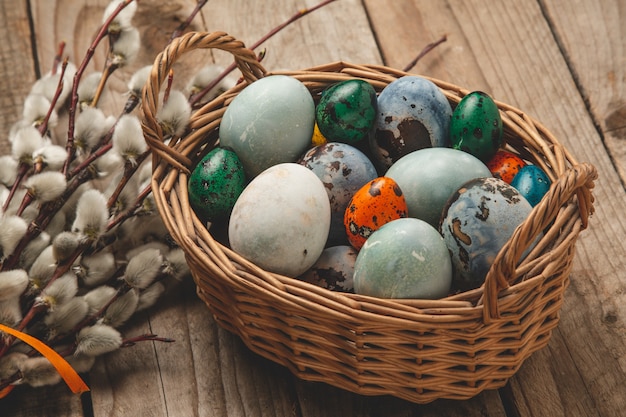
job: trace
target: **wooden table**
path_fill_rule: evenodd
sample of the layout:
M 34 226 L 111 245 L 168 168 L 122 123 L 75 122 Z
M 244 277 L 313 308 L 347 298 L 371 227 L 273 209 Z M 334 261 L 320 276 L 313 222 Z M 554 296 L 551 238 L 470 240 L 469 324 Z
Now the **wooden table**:
M 327 385 L 298 381 L 286 370 L 249 352 L 237 338 L 217 327 L 203 304 L 197 299 L 191 282 L 169 295 L 160 305 L 137 318 L 124 332 L 130 336 L 148 331 L 176 339 L 172 344 L 146 342 L 104 357 L 86 378 L 92 392 L 79 397 L 72 394 L 65 385 L 36 389 L 20 387 L 0 403 L 0 416 L 337 416 L 479 416 L 614 417 L 626 415 L 626 198 L 626 0 L 519 0 L 507 2 L 468 0 L 340 0 L 296 22 L 263 45 L 268 49 L 264 64 L 269 69 L 298 69 L 337 60 L 383 64 L 402 69 L 424 46 L 447 33 L 448 40 L 421 60 L 412 71 L 447 80 L 470 89 L 485 91 L 541 120 L 579 160 L 595 164 L 600 174 L 595 191 L 596 211 L 577 244 L 578 250 L 559 325 L 547 347 L 533 355 L 503 389 L 486 392 L 469 401 L 440 401 L 420 406 L 396 399 L 363 397 Z M 67 41 L 66 54 L 79 63 L 101 19 L 107 0 L 30 0 L 20 2 L 0 1 L 0 130 L 3 134 L 2 153 L 9 152 L 5 139 L 10 127 L 21 115 L 23 101 L 36 78 L 49 69 L 59 41 Z M 196 30 L 223 30 L 250 44 L 304 6 L 314 6 L 316 0 L 274 0 L 210 0 L 192 26 Z M 167 41 L 170 33 L 193 9 L 194 0 L 141 0 L 134 24 L 141 30 L 144 47 L 134 68 L 150 63 Z M 123 92 L 131 69 L 114 74 L 113 88 Z M 230 57 L 217 53 L 202 56 L 226 64 Z M 96 53 L 93 68 L 103 67 L 103 53 Z

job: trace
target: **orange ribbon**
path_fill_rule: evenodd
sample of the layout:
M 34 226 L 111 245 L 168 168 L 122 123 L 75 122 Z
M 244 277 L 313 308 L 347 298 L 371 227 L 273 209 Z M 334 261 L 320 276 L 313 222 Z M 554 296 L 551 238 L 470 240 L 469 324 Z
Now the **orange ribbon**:
M 77 373 L 64 358 L 44 343 L 34 337 L 1 324 L 0 325 L 0 330 L 12 335 L 28 344 L 48 359 L 58 372 L 73 393 L 77 394 L 89 391 L 89 388 Z M 2 398 L 10 393 L 14 386 L 11 385 L 0 391 L 0 398 Z

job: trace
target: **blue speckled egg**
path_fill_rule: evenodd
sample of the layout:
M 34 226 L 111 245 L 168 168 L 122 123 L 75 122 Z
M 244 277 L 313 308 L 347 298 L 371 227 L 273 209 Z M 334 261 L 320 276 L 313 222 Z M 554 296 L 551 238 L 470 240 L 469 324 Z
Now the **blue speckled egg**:
M 239 157 L 249 178 L 253 178 L 267 168 L 278 163 L 295 162 L 310 145 L 315 123 L 315 105 L 312 97 L 305 85 L 295 78 L 283 75 L 271 75 L 258 80 L 249 85 L 240 92 L 228 106 L 220 123 L 219 133 L 221 146 L 232 149 Z
M 449 148 L 425 148 L 411 153 L 403 157 L 391 166 L 385 175 L 395 180 L 404 193 L 408 208 L 408 215 L 426 221 L 434 227 L 438 227 L 443 208 L 449 198 L 462 184 L 471 179 L 482 177 L 491 177 L 491 173 L 486 165 L 477 158 L 465 152 Z
M 374 128 L 374 133 L 369 140 L 370 149 L 381 169 L 387 168 L 403 156 L 415 150 L 431 147 L 446 147 L 450 145 L 449 134 L 449 128 L 453 111 L 449 102 L 439 88 L 431 81 L 419 76 L 404 76 L 388 84 L 381 92 L 378 98 L 378 115 Z
M 312 267 L 298 278 L 302 280 L 332 291 L 347 292 L 354 292 L 353 278 L 354 267 L 358 252 L 352 247 L 348 245 L 339 245 L 326 248 Z
M 524 221 L 532 210 L 531 206 L 517 190 L 502 180 L 493 178 L 479 178 L 471 180 L 458 189 L 452 196 L 444 209 L 442 220 L 439 229 L 450 252 L 454 269 L 453 288 L 460 290 L 467 290 L 479 287 L 483 282 L 497 254 L 513 233 L 516 227 Z
M 550 188 L 551 182 L 548 176 L 542 169 L 535 165 L 527 165 L 522 167 L 512 180 L 511 185 L 519 191 L 528 201 L 533 207 L 537 205 Z
M 373 164 L 364 153 L 351 145 L 335 142 L 330 142 L 313 148 L 306 152 L 299 162 L 314 172 L 323 183 L 329 198 L 331 210 L 331 224 L 327 246 L 333 246 L 348 243 L 343 222 L 344 214 L 348 204 L 354 193 L 367 183 L 377 177 L 377 172 Z
M 357 256 L 354 272 L 354 288 L 356 293 L 383 298 L 406 298 L 437 299 L 448 295 L 452 278 L 452 266 L 447 247 L 437 230 L 422 220 L 411 218 L 405 218 L 392 221 L 384 225 L 369 237 Z

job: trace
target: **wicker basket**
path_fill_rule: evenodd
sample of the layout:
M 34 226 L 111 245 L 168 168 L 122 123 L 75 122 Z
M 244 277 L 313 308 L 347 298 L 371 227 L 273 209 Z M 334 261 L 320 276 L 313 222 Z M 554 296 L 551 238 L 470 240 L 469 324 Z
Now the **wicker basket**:
M 500 252 L 482 287 L 440 300 L 407 300 L 385 299 L 329 291 L 296 279 L 267 272 L 241 257 L 215 239 L 190 208 L 187 190 L 188 175 L 200 157 L 216 146 L 220 120 L 230 101 L 248 84 L 266 74 L 254 54 L 239 41 L 224 33 L 190 33 L 175 40 L 157 57 L 143 94 L 144 134 L 153 152 L 153 194 L 164 222 L 175 240 L 185 251 L 199 295 L 221 326 L 238 335 L 251 350 L 286 367 L 302 380 L 319 381 L 363 395 L 391 395 L 417 403 L 426 403 L 439 398 L 468 399 L 484 390 L 502 387 L 531 354 L 546 345 L 558 321 L 579 232 L 587 226 L 588 217 L 593 211 L 591 190 L 598 173 L 592 165 L 578 162 L 540 123 L 513 107 L 500 103 L 507 147 L 541 167 L 553 181 L 551 189 Z M 215 48 L 231 52 L 245 81 L 193 113 L 189 133 L 164 145 L 162 131 L 155 119 L 160 91 L 174 62 L 184 54 L 199 49 Z M 342 80 L 356 78 L 367 80 L 379 91 L 392 81 L 407 74 L 387 67 L 337 62 L 301 71 L 281 72 L 301 80 L 316 98 L 325 87 Z M 470 91 L 432 78 L 454 106 Z M 543 230 L 543 237 L 529 255 L 520 263 L 520 256 Z

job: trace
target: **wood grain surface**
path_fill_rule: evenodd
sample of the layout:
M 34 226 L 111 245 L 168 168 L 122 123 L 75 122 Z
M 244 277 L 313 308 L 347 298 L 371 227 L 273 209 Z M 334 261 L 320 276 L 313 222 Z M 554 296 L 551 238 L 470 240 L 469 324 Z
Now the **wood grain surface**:
M 470 89 L 484 91 L 542 121 L 579 160 L 594 163 L 600 174 L 595 191 L 596 211 L 577 244 L 577 254 L 559 325 L 547 347 L 533 355 L 504 389 L 484 393 L 469 401 L 438 401 L 424 406 L 392 398 L 364 397 L 321 384 L 297 380 L 287 370 L 249 352 L 240 340 L 217 326 L 189 282 L 173 291 L 159 306 L 141 315 L 123 330 L 127 336 L 150 332 L 177 340 L 171 344 L 145 342 L 101 358 L 86 378 L 92 392 L 77 398 L 63 385 L 37 389 L 20 387 L 0 403 L 0 416 L 156 416 L 366 416 L 611 417 L 624 415 L 626 408 L 626 269 L 626 225 L 626 157 L 625 38 L 626 0 L 523 0 L 512 2 L 487 2 L 476 0 L 393 0 L 339 0 L 296 22 L 262 45 L 268 51 L 262 64 L 268 69 L 299 69 L 338 60 L 404 68 L 425 45 L 447 34 L 447 41 L 428 54 L 411 71 L 450 81 Z M 20 118 L 23 101 L 35 79 L 49 69 L 60 41 L 67 41 L 66 54 L 75 62 L 81 60 L 102 18 L 106 0 L 28 0 L 17 2 L 0 1 L 0 114 L 0 154 L 11 152 L 6 139 L 12 124 Z M 210 0 L 191 27 L 195 30 L 223 30 L 249 44 L 302 8 L 316 4 L 316 0 Z M 141 30 L 143 50 L 134 64 L 114 74 L 104 105 L 114 113 L 122 107 L 129 77 L 137 68 L 151 63 L 178 24 L 187 17 L 197 2 L 190 0 L 140 0 L 134 24 Z M 180 82 L 206 62 L 230 63 L 230 56 L 217 52 L 200 52 L 187 58 L 175 74 Z M 98 50 L 90 70 L 102 68 L 105 54 Z

